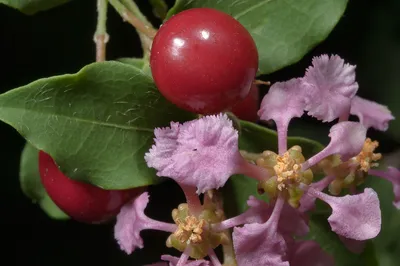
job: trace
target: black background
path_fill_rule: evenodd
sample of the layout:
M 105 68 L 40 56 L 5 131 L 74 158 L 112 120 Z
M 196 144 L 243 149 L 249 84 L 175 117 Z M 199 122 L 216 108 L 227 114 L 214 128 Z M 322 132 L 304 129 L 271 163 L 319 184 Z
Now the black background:
M 12 127 L 0 122 L 1 189 L 0 198 L 1 221 L 0 238 L 3 246 L 0 250 L 0 263 L 6 265 L 139 265 L 156 261 L 163 243 L 153 241 L 153 237 L 166 235 L 159 233 L 153 234 L 145 233 L 146 252 L 140 251 L 129 257 L 120 251 L 113 237 L 113 222 L 105 225 L 87 225 L 71 221 L 53 221 L 44 214 L 40 208 L 23 195 L 19 185 L 18 176 L 20 155 L 25 141 Z M 96 23 L 96 0 L 76 0 L 46 12 L 41 12 L 30 17 L 5 6 L 0 6 L 0 87 L 1 93 L 40 78 L 67 73 L 73 73 L 96 59 L 93 39 Z M 373 99 L 377 88 L 371 88 L 367 82 L 369 73 L 363 70 L 368 63 L 362 50 L 373 23 L 373 14 L 378 9 L 383 10 L 391 17 L 399 15 L 400 8 L 396 1 L 351 0 L 344 16 L 329 37 L 308 54 L 298 63 L 263 78 L 272 82 L 286 80 L 296 76 L 302 76 L 306 67 L 310 64 L 312 56 L 324 53 L 337 53 L 351 63 L 358 65 L 357 72 L 360 88 L 359 95 Z M 107 59 L 111 60 L 120 57 L 141 57 L 140 43 L 135 31 L 129 24 L 123 22 L 110 6 L 109 10 L 108 31 L 111 37 L 107 49 Z M 167 217 L 173 207 L 183 199 L 176 186 L 170 181 L 167 185 L 175 190 L 168 190 L 158 187 L 152 194 L 152 205 L 159 207 L 151 212 L 154 217 Z M 387 135 L 375 132 L 369 132 L 381 142 L 381 152 L 391 152 L 398 148 L 400 144 Z M 144 13 L 150 17 L 156 27 L 161 22 L 152 15 L 148 1 L 137 1 Z M 400 47 L 400 20 L 397 20 L 391 37 Z M 318 124 L 319 128 L 327 130 L 328 125 L 322 125 L 311 119 L 306 119 L 307 126 Z M 164 196 L 173 199 L 169 206 L 165 206 Z M 327 137 L 321 136 L 320 141 L 325 142 Z M 312 132 L 306 130 L 305 133 L 314 136 Z M 262 93 L 266 92 L 268 88 L 262 88 Z M 149 258 L 150 253 L 157 254 Z

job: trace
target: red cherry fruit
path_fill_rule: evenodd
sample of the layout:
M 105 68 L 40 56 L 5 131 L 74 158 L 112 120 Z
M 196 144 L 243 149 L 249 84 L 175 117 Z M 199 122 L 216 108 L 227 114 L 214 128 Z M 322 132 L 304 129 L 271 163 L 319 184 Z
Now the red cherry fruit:
M 178 13 L 172 17 L 161 26 L 153 41 L 151 50 L 150 63 L 152 74 L 159 91 L 170 101 L 179 107 L 188 111 L 204 114 L 218 113 L 227 109 L 244 99 L 248 94 L 258 68 L 258 52 L 254 41 L 249 33 L 237 20 L 225 13 L 211 8 L 194 8 Z
M 141 193 L 145 189 L 139 188 L 124 190 L 105 190 L 87 183 L 76 181 L 69 178 L 62 173 L 51 156 L 41 150 L 39 153 L 39 170 L 42 182 L 48 194 L 58 207 L 75 220 L 87 223 L 100 223 L 108 220 L 114 217 L 119 211 L 122 206 L 129 200 Z
M 257 85 L 253 84 L 251 88 L 250 92 L 246 98 L 242 101 L 236 105 L 232 107 L 231 112 L 237 116 L 240 119 L 248 121 L 255 122 L 259 119 L 257 113 L 259 109 L 259 89 Z

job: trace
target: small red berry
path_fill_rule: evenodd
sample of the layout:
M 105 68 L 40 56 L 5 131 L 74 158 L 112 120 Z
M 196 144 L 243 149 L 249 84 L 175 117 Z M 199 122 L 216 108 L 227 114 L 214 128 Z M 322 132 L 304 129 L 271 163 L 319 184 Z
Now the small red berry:
M 78 221 L 88 223 L 100 223 L 108 220 L 114 217 L 119 211 L 123 204 L 139 194 L 145 189 L 139 188 L 123 190 L 105 190 L 87 183 L 76 181 L 69 178 L 62 173 L 51 156 L 41 150 L 39 153 L 39 170 L 42 183 L 48 194 L 57 206 L 72 218 Z
M 250 92 L 247 97 L 236 105 L 232 107 L 231 112 L 237 116 L 240 119 L 248 121 L 255 122 L 259 119 L 257 113 L 259 109 L 259 90 L 258 86 L 254 84 L 251 88 Z
M 218 113 L 225 110 L 239 102 L 247 96 L 258 69 L 258 52 L 254 41 L 251 35 L 239 22 L 229 15 L 220 11 L 209 8 L 194 8 L 178 13 L 172 17 L 161 26 L 153 41 L 151 50 L 150 63 L 152 74 L 159 91 L 170 101 L 181 108 L 189 111 L 204 114 Z

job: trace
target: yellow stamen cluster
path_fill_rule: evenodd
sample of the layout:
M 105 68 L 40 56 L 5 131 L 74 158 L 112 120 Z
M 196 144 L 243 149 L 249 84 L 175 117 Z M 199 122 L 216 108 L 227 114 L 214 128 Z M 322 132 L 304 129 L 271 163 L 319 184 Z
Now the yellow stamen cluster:
M 189 244 L 194 243 L 192 244 L 197 244 L 201 243 L 203 239 L 202 235 L 205 224 L 206 224 L 204 219 L 197 219 L 196 217 L 192 216 L 187 216 L 183 222 L 180 218 L 177 221 L 178 229 L 176 230 L 174 234 L 179 241 L 183 243 Z
M 258 187 L 259 193 L 267 193 L 270 198 L 276 198 L 280 192 L 284 192 L 283 195 L 285 196 L 288 203 L 295 208 L 299 207 L 299 202 L 304 191 L 298 187 L 300 183 L 309 184 L 313 181 L 313 174 L 310 168 L 305 171 L 302 171 L 301 164 L 306 160 L 302 154 L 301 146 L 295 145 L 282 155 L 278 155 L 271 151 L 264 151 L 256 162 L 257 165 L 266 169 L 270 173 L 272 177 L 267 180 L 259 182 Z
M 182 252 L 189 246 L 191 247 L 189 256 L 195 259 L 201 259 L 207 256 L 209 248 L 214 249 L 221 244 L 226 244 L 229 240 L 229 239 L 225 232 L 214 232 L 212 229 L 212 224 L 220 222 L 222 219 L 221 213 L 216 208 L 214 204 L 209 203 L 202 206 L 203 210 L 199 213 L 195 215 L 189 211 L 188 204 L 184 203 L 177 206 L 179 207 L 172 211 L 172 217 L 177 225 L 177 230 L 169 236 L 166 242 L 167 247 L 172 247 Z
M 301 171 L 301 165 L 297 163 L 295 159 L 291 158 L 289 152 L 285 152 L 282 156 L 277 156 L 276 159 L 276 165 L 273 167 L 275 171 L 277 179 L 278 184 L 277 188 L 281 191 L 285 188 L 286 188 L 286 186 L 285 182 L 288 181 L 296 182 L 300 175 Z
M 373 141 L 369 138 L 367 138 L 364 143 L 363 147 L 360 153 L 356 156 L 345 162 L 343 162 L 336 166 L 331 169 L 325 169 L 328 174 L 337 177 L 330 183 L 329 188 L 330 193 L 334 195 L 339 195 L 344 188 L 354 188 L 359 185 L 363 183 L 368 175 L 368 171 L 373 167 L 377 167 L 379 165 L 376 161 L 380 160 L 383 156 L 379 153 L 374 153 L 375 149 L 379 146 L 379 141 Z
M 379 164 L 375 162 L 379 160 L 383 157 L 380 153 L 374 153 L 374 150 L 379 146 L 379 142 L 377 141 L 373 141 L 369 138 L 367 138 L 364 143 L 362 150 L 355 158 L 353 158 L 359 165 L 361 170 L 365 171 L 363 172 L 368 172 L 371 167 L 377 167 Z

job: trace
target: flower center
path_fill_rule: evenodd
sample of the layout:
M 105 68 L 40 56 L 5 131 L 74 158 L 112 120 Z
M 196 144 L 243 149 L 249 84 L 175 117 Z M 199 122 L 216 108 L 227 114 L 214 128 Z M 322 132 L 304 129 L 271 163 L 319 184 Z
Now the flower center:
M 301 164 L 306 160 L 302 154 L 301 146 L 295 145 L 282 155 L 278 155 L 271 151 L 264 151 L 260 157 L 256 161 L 257 165 L 266 169 L 274 176 L 265 181 L 259 181 L 258 188 L 259 193 L 266 193 L 271 198 L 276 198 L 279 192 L 283 192 L 288 203 L 295 208 L 299 206 L 299 202 L 304 191 L 298 187 L 300 183 L 309 184 L 312 182 L 314 176 L 310 168 L 305 171 L 301 171 Z
M 362 150 L 356 157 L 352 158 L 353 161 L 357 162 L 360 167 L 361 171 L 368 172 L 371 167 L 376 167 L 379 165 L 376 161 L 380 160 L 382 158 L 382 154 L 380 153 L 374 153 L 375 149 L 379 146 L 379 142 L 377 141 L 373 141 L 369 138 L 367 138 L 364 143 Z
M 197 219 L 196 217 L 192 216 L 187 216 L 183 222 L 180 218 L 177 221 L 178 229 L 176 230 L 174 234 L 179 241 L 183 243 L 190 244 L 190 243 L 197 244 L 201 243 L 203 239 L 202 234 L 206 223 L 204 219 Z
M 182 252 L 189 246 L 191 247 L 190 256 L 195 259 L 201 259 L 207 256 L 209 248 L 214 249 L 221 244 L 227 243 L 229 239 L 225 232 L 215 232 L 211 230 L 211 224 L 220 222 L 222 219 L 221 215 L 213 204 L 204 204 L 203 209 L 199 215 L 192 215 L 189 210 L 188 205 L 185 203 L 180 205 L 172 211 L 172 217 L 174 220 L 178 227 L 176 231 L 169 236 L 166 243 L 167 247 L 173 247 Z
M 359 185 L 363 183 L 368 175 L 368 171 L 373 167 L 377 167 L 379 165 L 376 161 L 380 160 L 383 156 L 379 153 L 374 153 L 375 149 L 379 146 L 379 141 L 373 141 L 369 138 L 367 138 L 364 143 L 363 147 L 360 153 L 346 162 L 341 163 L 333 168 L 333 172 L 336 177 L 329 185 L 329 190 L 331 194 L 336 195 L 341 193 L 342 189 L 347 188 L 354 188 Z
M 297 181 L 301 174 L 301 165 L 297 163 L 295 159 L 291 158 L 289 152 L 285 152 L 284 155 L 280 156 L 278 155 L 276 158 L 276 165 L 273 167 L 275 171 L 278 183 L 277 187 L 281 192 L 285 187 L 286 189 L 286 182 L 290 182 L 292 183 Z

